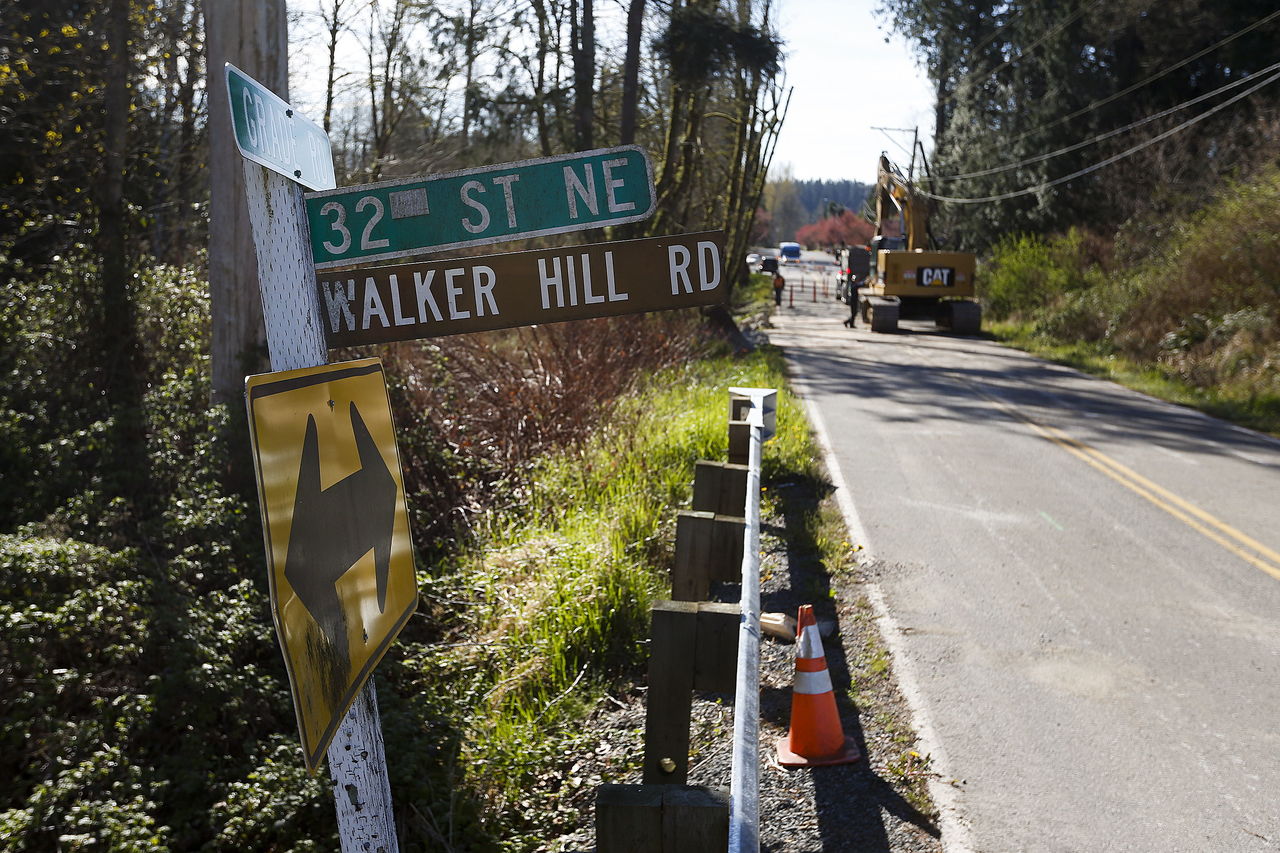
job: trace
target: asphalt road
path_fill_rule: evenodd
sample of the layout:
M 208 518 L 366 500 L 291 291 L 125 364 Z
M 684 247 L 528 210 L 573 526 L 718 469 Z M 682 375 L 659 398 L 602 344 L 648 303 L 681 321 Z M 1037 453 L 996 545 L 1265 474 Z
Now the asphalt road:
M 826 441 L 841 504 L 865 549 L 899 676 L 912 702 L 938 778 L 933 790 L 943 809 L 943 844 L 952 851 L 1276 851 L 1280 842 L 1280 442 L 979 339 L 953 338 L 909 321 L 896 336 L 842 327 L 848 308 L 794 274 L 770 338 L 785 349 L 798 388 Z

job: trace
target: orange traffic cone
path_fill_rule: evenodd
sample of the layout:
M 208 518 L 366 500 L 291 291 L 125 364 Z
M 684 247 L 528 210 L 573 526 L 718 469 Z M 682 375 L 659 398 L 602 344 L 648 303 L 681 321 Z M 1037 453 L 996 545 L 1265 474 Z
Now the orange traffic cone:
M 777 758 L 783 767 L 808 767 L 851 763 L 861 757 L 853 739 L 844 735 L 812 605 L 802 605 L 799 610 L 797 625 L 796 673 L 793 688 L 790 732 L 777 742 Z

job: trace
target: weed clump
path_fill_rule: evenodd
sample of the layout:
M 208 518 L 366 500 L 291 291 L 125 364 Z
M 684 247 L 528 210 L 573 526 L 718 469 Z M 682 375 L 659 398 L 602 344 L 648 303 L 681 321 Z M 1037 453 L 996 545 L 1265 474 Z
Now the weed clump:
M 1191 391 L 1186 396 L 1221 414 L 1274 432 L 1280 430 L 1280 168 L 1270 167 L 1249 181 L 1232 184 L 1195 215 L 1152 230 L 1133 222 L 1109 241 L 1074 230 L 1058 237 L 1008 237 L 995 246 L 979 277 L 980 295 L 1002 334 L 1042 350 L 1067 347 L 1075 364 L 1095 367 L 1109 360 L 1130 365 L 1131 372 L 1150 371 Z

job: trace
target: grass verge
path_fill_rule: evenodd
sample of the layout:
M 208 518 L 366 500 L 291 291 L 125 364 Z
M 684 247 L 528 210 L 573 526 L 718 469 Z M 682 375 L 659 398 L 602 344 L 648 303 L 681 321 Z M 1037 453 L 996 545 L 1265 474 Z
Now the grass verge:
M 651 601 L 666 594 L 665 568 L 672 560 L 676 511 L 689 503 L 695 460 L 724 458 L 727 451 L 728 386 L 785 387 L 779 353 L 766 349 L 742 358 L 712 357 L 656 373 L 639 393 L 625 400 L 584 446 L 542 460 L 534 471 L 523 510 L 485 518 L 479 540 L 483 543 L 452 568 L 423 581 L 428 620 L 453 626 L 439 641 L 406 646 L 403 692 L 454 697 L 456 741 L 446 757 L 473 795 L 487 834 L 501 850 L 535 850 L 537 838 L 556 834 L 586 817 L 560 805 L 568 759 L 585 740 L 579 721 L 610 687 L 632 677 L 644 658 Z M 777 438 L 766 446 L 765 475 L 812 470 L 814 458 L 806 423 L 795 399 L 783 391 L 779 401 Z M 451 849 L 476 849 L 458 833 L 446 834 L 445 827 L 469 825 L 452 811 L 457 804 L 435 796 L 432 814 L 422 813 L 422 830 Z
M 778 432 L 763 453 L 764 511 L 787 515 L 788 534 L 825 575 L 813 583 L 832 596 L 827 576 L 852 576 L 855 552 L 832 500 L 806 502 L 800 515 L 780 504 L 798 482 L 812 484 L 817 495 L 831 492 L 800 404 L 788 391 L 780 352 L 766 346 L 748 357 L 713 357 L 656 373 L 639 393 L 625 401 L 584 447 L 543 460 L 532 479 L 525 512 L 488 518 L 478 547 L 451 573 L 425 582 L 429 606 L 465 599 L 450 637 L 406 652 L 416 672 L 445 675 L 428 692 L 456 697 L 458 738 L 450 757 L 496 850 L 529 851 L 541 849 L 542 840 L 571 832 L 587 820 L 578 758 L 595 750 L 604 733 L 584 730 L 583 721 L 608 695 L 626 692 L 643 669 L 651 602 L 668 594 L 667 568 L 673 557 L 676 512 L 690 501 L 694 461 L 726 457 L 728 386 L 738 385 L 779 388 Z M 924 776 L 912 755 L 908 724 L 899 720 L 894 736 L 903 746 L 889 761 L 904 772 L 890 775 L 909 800 L 928 810 Z M 438 833 L 442 849 L 486 849 L 459 835 L 449 838 L 442 829 L 469 823 L 441 810 L 457 806 L 436 796 L 430 815 L 421 804 L 423 832 Z M 892 689 L 892 671 L 858 661 L 856 679 L 871 697 Z
M 1280 396 L 1258 393 L 1240 385 L 1226 384 L 1209 388 L 1195 386 L 1155 366 L 1140 363 L 1117 354 L 1105 343 L 1085 341 L 1066 343 L 1053 341 L 1034 333 L 1034 323 L 1006 322 L 989 323 L 988 330 L 996 340 L 1050 361 L 1072 367 L 1086 373 L 1108 379 L 1154 397 L 1201 411 L 1212 416 L 1256 430 L 1280 437 Z

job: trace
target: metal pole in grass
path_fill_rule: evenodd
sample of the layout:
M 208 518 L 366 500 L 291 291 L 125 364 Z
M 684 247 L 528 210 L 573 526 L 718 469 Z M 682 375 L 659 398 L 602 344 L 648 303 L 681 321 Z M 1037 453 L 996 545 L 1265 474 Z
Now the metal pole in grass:
M 758 746 L 759 712 L 760 598 L 760 488 L 763 441 L 774 434 L 776 420 L 776 390 L 754 388 L 730 388 L 731 393 L 750 397 L 753 403 L 746 417 L 750 428 L 741 593 L 741 616 L 738 648 L 732 760 L 729 853 L 759 853 L 759 769 Z

